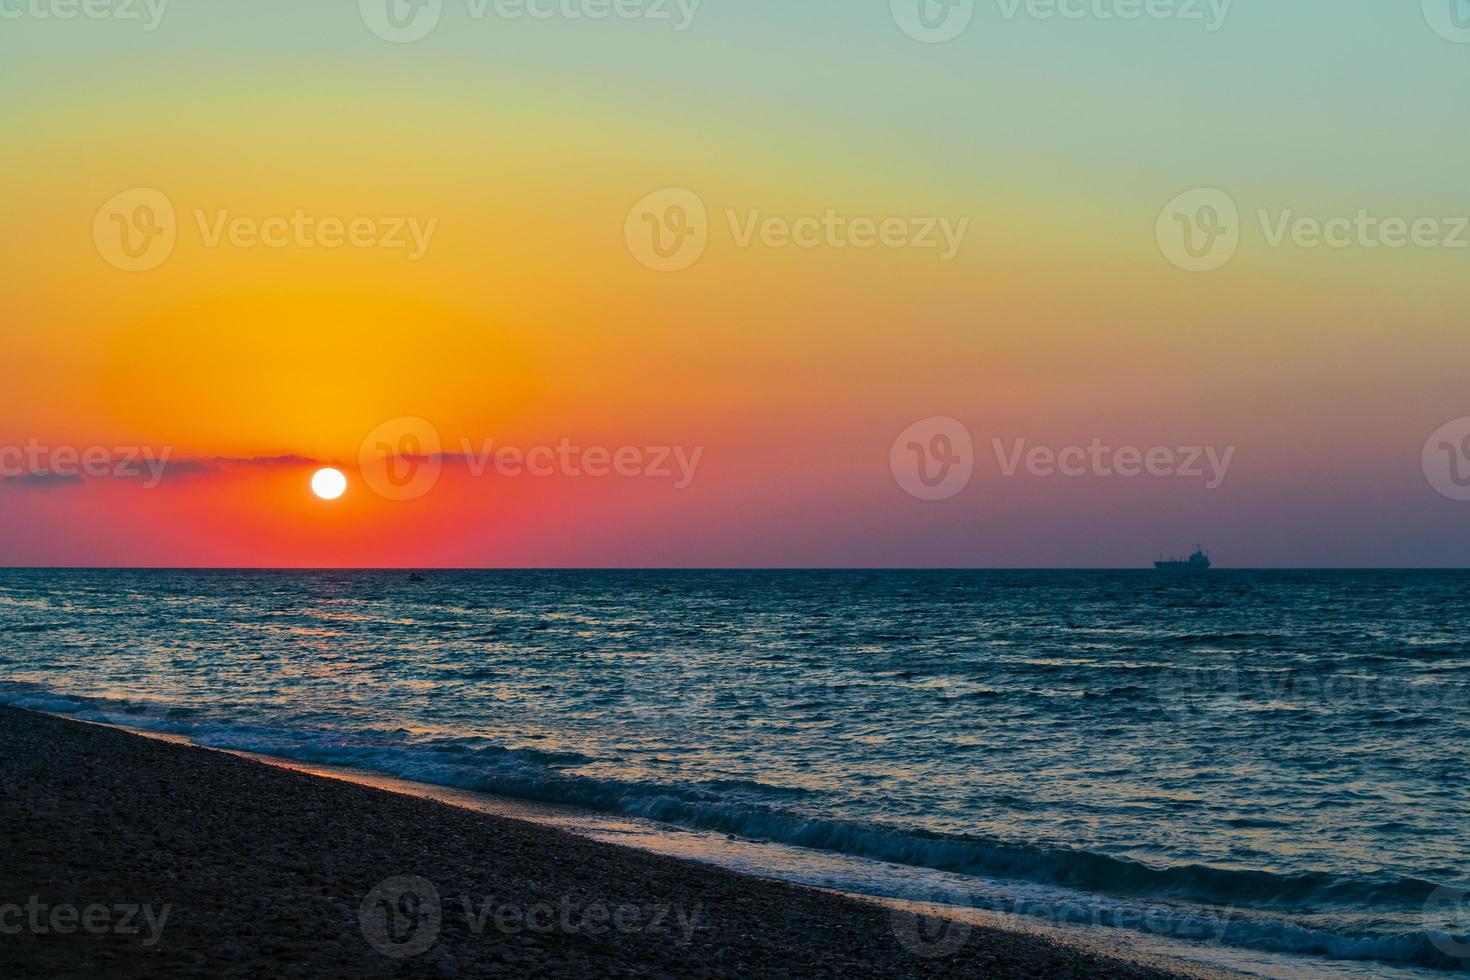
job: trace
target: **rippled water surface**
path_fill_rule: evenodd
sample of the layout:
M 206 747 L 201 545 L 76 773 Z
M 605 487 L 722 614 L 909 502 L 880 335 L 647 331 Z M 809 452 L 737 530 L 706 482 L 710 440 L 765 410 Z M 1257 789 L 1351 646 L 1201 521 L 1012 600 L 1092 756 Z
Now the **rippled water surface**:
M 976 881 L 976 904 L 1079 902 L 1137 928 L 1181 936 L 1212 922 L 1222 943 L 1320 957 L 1463 968 L 1458 890 L 1470 887 L 1470 574 L 1374 573 L 678 572 L 427 573 L 422 582 L 388 572 L 0 572 L 0 700 L 187 735 L 200 743 L 364 768 L 410 778 L 954 873 Z

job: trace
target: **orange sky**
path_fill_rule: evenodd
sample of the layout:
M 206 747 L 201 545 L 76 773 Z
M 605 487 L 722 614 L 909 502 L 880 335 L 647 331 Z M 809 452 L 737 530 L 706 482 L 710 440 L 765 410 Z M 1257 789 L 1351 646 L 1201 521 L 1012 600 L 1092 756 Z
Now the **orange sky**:
M 1444 564 L 1463 560 L 1466 504 L 1434 492 L 1420 459 L 1428 436 L 1464 415 L 1466 254 L 1454 248 L 1271 248 L 1256 214 L 1452 216 L 1467 209 L 1458 168 L 1465 137 L 1448 106 L 1388 96 L 1448 89 L 1469 50 L 1440 39 L 1419 18 L 1372 11 L 1336 17 L 1333 31 L 1394 46 L 1397 67 L 1344 65 L 1314 45 L 1306 16 L 1264 26 L 1243 12 L 1211 34 L 1178 26 L 989 24 L 942 46 L 915 43 L 878 10 L 706 9 L 681 33 L 650 23 L 454 23 L 411 45 L 380 41 L 355 16 L 270 1 L 247 23 L 230 10 L 172 8 L 155 31 L 108 23 L 17 21 L 0 36 L 0 60 L 17 69 L 23 96 L 0 105 L 0 166 L 24 192 L 1 199 L 0 447 L 168 450 L 176 471 L 155 487 L 124 477 L 0 482 L 0 562 L 11 564 L 326 565 L 1134 565 L 1203 540 L 1230 546 L 1229 564 Z M 363 440 L 380 425 L 405 417 L 427 419 L 449 454 L 485 444 L 699 452 L 689 485 L 655 476 L 475 476 L 457 463 L 415 500 L 386 500 L 357 472 Z M 1234 447 L 1228 481 L 1004 476 L 995 440 L 1045 446 Z M 1155 235 L 1161 207 L 1192 187 L 1225 187 L 1243 216 L 1239 252 L 1216 272 L 1182 272 Z M 975 444 L 972 483 L 944 502 L 915 500 L 889 466 L 895 437 L 934 415 L 961 420 Z M 864 248 L 828 237 L 809 248 L 740 241 L 749 220 L 791 224 L 825 216 L 966 229 L 952 257 L 914 243 Z M 652 271 L 626 236 L 635 203 L 665 188 L 689 188 L 703 209 L 703 255 L 679 272 Z M 142 191 L 166 203 L 171 251 L 140 272 L 118 251 Z M 349 493 L 331 504 L 310 496 L 310 472 L 326 464 L 348 472 Z M 301 214 L 313 227 L 270 248 L 252 238 Z M 366 238 L 332 247 L 331 221 L 357 222 Z M 1229 101 L 1210 80 L 1234 78 Z

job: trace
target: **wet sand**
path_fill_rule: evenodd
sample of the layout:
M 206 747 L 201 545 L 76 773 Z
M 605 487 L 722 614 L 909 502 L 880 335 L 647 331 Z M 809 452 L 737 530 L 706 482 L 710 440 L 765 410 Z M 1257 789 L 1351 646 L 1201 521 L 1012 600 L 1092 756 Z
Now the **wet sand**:
M 613 977 L 1162 977 L 1216 975 L 1194 966 L 1163 967 L 1131 962 L 1065 938 L 929 919 L 867 902 L 585 839 L 552 828 L 341 780 L 305 774 L 241 757 L 0 706 L 0 828 L 0 976 L 175 977 L 435 977 L 478 976 Z

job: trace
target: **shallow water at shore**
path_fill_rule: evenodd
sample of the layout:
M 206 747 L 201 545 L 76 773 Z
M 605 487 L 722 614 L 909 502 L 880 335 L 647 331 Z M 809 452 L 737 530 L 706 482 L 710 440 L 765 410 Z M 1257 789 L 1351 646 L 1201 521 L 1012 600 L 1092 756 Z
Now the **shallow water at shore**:
M 1470 576 L 1453 573 L 1223 573 L 1181 578 L 1129 573 L 431 573 L 417 585 L 405 573 L 93 572 L 0 571 L 0 698 L 11 703 L 183 735 L 199 743 L 579 808 L 586 812 L 827 856 L 833 886 L 1057 918 L 1056 909 L 1085 909 L 1088 920 L 1173 939 L 1352 963 L 1454 968 L 1457 904 L 1443 899 L 1470 885 L 1465 865 L 1470 822 L 1461 803 L 1470 737 L 1470 645 L 1450 627 L 1470 613 Z
M 1219 923 L 1202 923 L 1209 934 L 1201 941 L 1171 938 L 1102 924 L 1089 897 L 1041 887 L 1028 896 L 1003 882 L 982 883 L 971 877 L 699 831 L 693 831 L 639 818 L 616 817 L 558 804 L 541 804 L 406 780 L 343 767 L 315 765 L 251 753 L 242 753 L 255 760 L 329 778 L 343 779 L 395 792 L 422 796 L 462 807 L 549 826 L 611 844 L 715 865 L 744 874 L 818 887 L 924 914 L 1017 932 L 1053 936 L 1128 962 L 1174 969 L 1187 962 L 1235 974 L 1294 980 L 1424 980 L 1445 975 L 1442 970 L 1356 961 L 1321 960 L 1221 945 Z M 182 737 L 138 730 L 141 735 L 188 742 Z

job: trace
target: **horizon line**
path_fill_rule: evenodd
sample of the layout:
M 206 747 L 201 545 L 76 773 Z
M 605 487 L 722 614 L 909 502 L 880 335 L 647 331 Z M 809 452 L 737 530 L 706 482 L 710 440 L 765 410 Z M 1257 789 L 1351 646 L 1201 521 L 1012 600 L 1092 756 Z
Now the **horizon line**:
M 519 565 L 515 566 L 478 566 L 474 565 L 414 566 L 134 565 L 0 565 L 0 571 L 170 571 L 225 572 L 606 572 L 1142 572 L 1158 574 L 1151 562 L 1144 565 L 1112 566 L 900 566 L 896 565 L 848 566 L 795 565 L 789 566 L 731 565 L 701 566 L 614 565 L 556 566 Z M 1182 577 L 1197 578 L 1220 572 L 1317 572 L 1340 571 L 1447 572 L 1470 571 L 1470 566 L 1382 566 L 1360 565 L 1315 566 L 1264 565 L 1260 566 L 1217 566 Z

